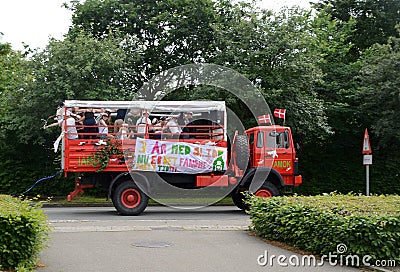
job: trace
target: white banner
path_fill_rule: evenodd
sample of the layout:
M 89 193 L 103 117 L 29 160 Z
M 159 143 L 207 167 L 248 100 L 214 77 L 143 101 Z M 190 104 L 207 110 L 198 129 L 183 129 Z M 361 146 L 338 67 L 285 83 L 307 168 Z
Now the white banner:
M 227 148 L 220 147 L 209 145 L 204 145 L 192 144 L 184 142 L 172 142 L 137 138 L 135 150 L 135 155 L 132 170 L 146 171 L 165 172 L 187 173 L 191 174 L 198 173 L 203 173 L 217 171 L 225 171 L 227 167 Z

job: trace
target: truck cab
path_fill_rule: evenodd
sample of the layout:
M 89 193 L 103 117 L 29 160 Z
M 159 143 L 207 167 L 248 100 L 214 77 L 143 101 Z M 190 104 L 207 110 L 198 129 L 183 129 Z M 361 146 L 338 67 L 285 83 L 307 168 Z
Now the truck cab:
M 297 186 L 301 184 L 301 176 L 298 176 L 298 161 L 290 127 L 275 125 L 269 126 L 260 126 L 249 129 L 245 132 L 248 136 L 249 150 L 249 168 L 265 168 L 274 169 L 282 178 L 284 184 L 275 184 L 279 187 L 284 186 Z
M 293 187 L 298 186 L 302 183 L 302 177 L 298 173 L 298 161 L 290 127 L 277 125 L 271 125 L 267 126 L 259 126 L 248 129 L 243 136 L 247 139 L 248 157 L 248 162 L 247 167 L 238 187 L 232 193 L 232 198 L 236 206 L 243 209 L 248 209 L 246 202 L 245 204 L 244 192 L 249 192 L 261 197 L 267 197 L 278 196 L 283 192 L 287 193 L 292 191 Z

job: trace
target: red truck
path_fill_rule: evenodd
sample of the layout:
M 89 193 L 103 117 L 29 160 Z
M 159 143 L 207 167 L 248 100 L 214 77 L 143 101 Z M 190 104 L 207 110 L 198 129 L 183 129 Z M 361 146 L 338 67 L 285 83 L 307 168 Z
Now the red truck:
M 298 164 L 290 127 L 275 125 L 261 125 L 248 129 L 241 136 L 236 132 L 228 137 L 228 120 L 225 102 L 221 101 L 88 101 L 66 100 L 64 104 L 64 114 L 62 146 L 62 167 L 65 176 L 75 174 L 75 189 L 68 197 L 69 201 L 87 188 L 102 187 L 118 212 L 122 215 L 139 215 L 147 206 L 149 198 L 166 190 L 177 188 L 184 190 L 208 188 L 210 192 L 222 190 L 229 193 L 237 207 L 246 209 L 243 192 L 249 191 L 258 196 L 267 197 L 276 196 L 302 183 L 302 179 L 298 172 Z M 89 111 L 100 118 L 104 115 L 112 119 L 114 124 L 107 124 L 108 133 L 104 134 L 104 125 L 97 123 L 97 131 L 86 132 L 86 126 L 76 121 L 71 123 L 71 116 L 83 115 Z M 120 111 L 124 112 L 123 121 L 118 115 Z M 158 189 L 164 185 L 166 189 Z

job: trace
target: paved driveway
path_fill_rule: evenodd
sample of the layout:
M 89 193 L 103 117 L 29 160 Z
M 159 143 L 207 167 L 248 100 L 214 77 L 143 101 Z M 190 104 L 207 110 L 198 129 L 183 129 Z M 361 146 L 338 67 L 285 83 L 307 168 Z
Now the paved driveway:
M 41 258 L 44 267 L 36 268 L 38 272 L 75 271 L 73 272 L 106 271 L 114 272 L 133 271 L 242 271 L 360 271 L 354 268 L 326 265 L 320 267 L 318 259 L 315 265 L 308 265 L 308 258 L 268 244 L 253 235 L 247 230 L 250 223 L 249 217 L 233 206 L 221 207 L 215 206 L 197 210 L 173 210 L 168 207 L 148 207 L 143 215 L 136 217 L 129 217 L 117 216 L 112 207 L 92 208 L 45 208 L 54 229 L 51 236 L 50 247 L 42 253 Z M 307 265 L 300 266 L 303 258 Z

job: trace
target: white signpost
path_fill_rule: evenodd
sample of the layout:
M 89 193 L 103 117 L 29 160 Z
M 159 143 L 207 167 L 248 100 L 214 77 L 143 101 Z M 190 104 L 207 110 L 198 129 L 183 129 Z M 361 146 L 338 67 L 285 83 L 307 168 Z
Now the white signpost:
M 370 195 L 369 184 L 369 166 L 372 165 L 372 151 L 369 138 L 368 131 L 369 130 L 365 129 L 362 152 L 363 156 L 363 165 L 365 165 L 366 169 L 366 195 L 368 196 Z

